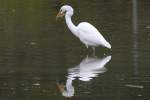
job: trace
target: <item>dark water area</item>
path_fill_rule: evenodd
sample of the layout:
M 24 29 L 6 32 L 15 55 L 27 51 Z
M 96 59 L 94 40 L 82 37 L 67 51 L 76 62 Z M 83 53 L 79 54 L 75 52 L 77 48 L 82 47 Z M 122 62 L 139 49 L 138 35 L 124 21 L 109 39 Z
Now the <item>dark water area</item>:
M 144 100 L 150 100 L 150 43 L 149 45 L 150 39 L 150 1 L 146 0 L 113 0 L 111 1 L 101 0 L 31 0 L 1 0 L 0 3 L 0 100 L 64 100 L 68 99 L 75 100 Z M 57 21 L 55 19 L 60 7 L 65 4 L 70 4 L 74 9 L 74 14 L 72 19 L 76 26 L 79 22 L 86 21 L 90 23 L 96 27 L 106 39 L 113 45 L 111 50 L 101 47 L 96 47 L 96 57 L 91 56 L 92 50 L 91 48 L 88 49 L 71 33 L 66 25 L 64 18 Z

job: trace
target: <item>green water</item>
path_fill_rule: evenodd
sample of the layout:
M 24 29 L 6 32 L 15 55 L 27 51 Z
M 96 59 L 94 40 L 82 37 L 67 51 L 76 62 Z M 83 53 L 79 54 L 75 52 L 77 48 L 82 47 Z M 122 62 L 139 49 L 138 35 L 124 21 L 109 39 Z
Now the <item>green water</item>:
M 149 11 L 150 7 L 150 2 L 147 0 L 121 0 L 114 0 L 110 1 L 102 0 L 32 0 L 1 0 L 0 3 L 0 100 L 69 100 L 67 99 L 76 100 L 146 100 L 150 99 L 150 66 L 150 44 L 149 46 L 150 38 L 150 15 Z M 87 21 L 94 25 L 112 45 L 112 50 L 100 47 L 96 48 L 96 57 L 91 57 L 92 50 L 91 48 L 87 49 L 68 29 L 64 19 L 55 20 L 56 15 L 63 4 L 70 4 L 74 9 L 74 14 L 72 19 L 76 26 L 80 21 Z

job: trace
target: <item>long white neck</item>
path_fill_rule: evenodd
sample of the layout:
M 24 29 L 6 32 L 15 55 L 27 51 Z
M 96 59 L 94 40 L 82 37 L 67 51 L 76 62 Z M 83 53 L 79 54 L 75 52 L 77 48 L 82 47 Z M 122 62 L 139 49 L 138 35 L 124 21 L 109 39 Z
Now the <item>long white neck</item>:
M 66 22 L 66 23 L 68 27 L 73 34 L 78 37 L 77 27 L 72 23 L 71 17 L 67 12 L 65 16 Z

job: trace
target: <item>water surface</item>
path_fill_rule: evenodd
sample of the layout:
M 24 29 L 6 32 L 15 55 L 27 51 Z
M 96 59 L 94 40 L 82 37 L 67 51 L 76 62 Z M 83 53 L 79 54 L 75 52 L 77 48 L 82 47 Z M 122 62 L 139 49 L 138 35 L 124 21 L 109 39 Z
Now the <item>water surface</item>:
M 138 1 L 140 0 L 129 0 L 131 1 L 123 0 L 122 1 L 116 0 L 111 1 L 99 0 L 40 0 L 2 0 L 0 3 L 0 73 L 0 99 L 3 100 L 64 100 L 68 99 L 79 100 L 118 100 L 122 99 L 125 100 L 129 99 L 138 100 L 148 100 L 150 91 L 150 60 L 150 23 L 149 16 L 150 2 L 146 0 Z M 64 4 L 68 4 L 74 7 L 74 15 L 72 19 L 76 26 L 80 21 L 87 21 L 94 25 L 112 45 L 112 50 L 100 47 L 96 48 L 96 57 L 91 56 L 92 50 L 85 47 L 68 29 L 64 19 L 56 21 L 55 17 L 59 9 Z

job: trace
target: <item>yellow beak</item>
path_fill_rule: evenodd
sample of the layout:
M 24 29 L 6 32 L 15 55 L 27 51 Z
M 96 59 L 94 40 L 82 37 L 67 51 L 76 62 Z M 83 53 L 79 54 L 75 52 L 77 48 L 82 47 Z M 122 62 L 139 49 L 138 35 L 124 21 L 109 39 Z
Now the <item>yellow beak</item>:
M 56 17 L 56 22 L 58 19 L 59 18 L 60 18 L 64 16 L 66 14 L 62 12 L 59 12 Z

